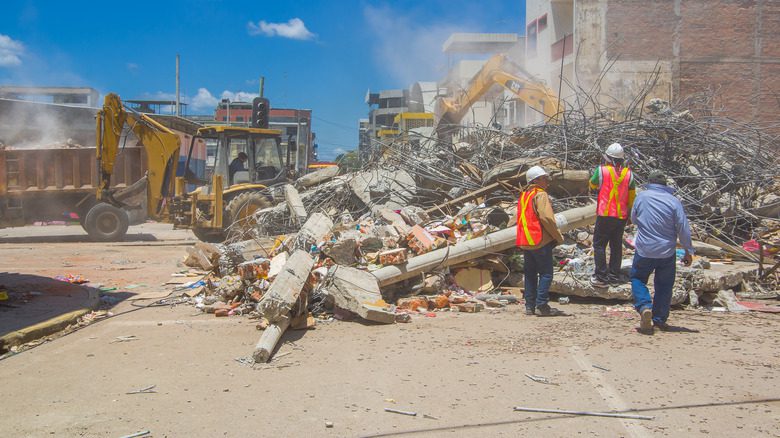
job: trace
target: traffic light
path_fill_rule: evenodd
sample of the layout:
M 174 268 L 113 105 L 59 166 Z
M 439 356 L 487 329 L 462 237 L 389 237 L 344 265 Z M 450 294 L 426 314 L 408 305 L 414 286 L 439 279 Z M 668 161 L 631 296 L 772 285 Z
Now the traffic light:
M 251 122 L 253 127 L 262 128 L 269 128 L 269 118 L 270 104 L 268 99 L 262 97 L 258 97 L 254 99 L 252 105 L 252 117 Z

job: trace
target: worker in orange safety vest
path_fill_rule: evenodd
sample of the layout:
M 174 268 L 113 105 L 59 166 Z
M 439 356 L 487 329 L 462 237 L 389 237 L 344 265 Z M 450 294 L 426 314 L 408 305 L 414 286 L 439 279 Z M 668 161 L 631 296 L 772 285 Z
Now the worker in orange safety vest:
M 563 242 L 563 237 L 558 229 L 551 204 L 546 190 L 550 182 L 550 177 L 541 166 L 532 166 L 526 173 L 528 186 L 519 198 L 517 212 L 518 216 L 516 246 L 523 250 L 524 258 L 524 285 L 525 315 L 554 316 L 559 316 L 565 313 L 549 306 L 549 290 L 553 276 L 553 247 Z
M 635 183 L 632 171 L 625 164 L 625 154 L 622 146 L 618 143 L 613 143 L 606 150 L 606 163 L 595 170 L 589 182 L 590 189 L 598 190 L 597 207 L 597 213 L 593 240 L 595 271 L 590 280 L 591 284 L 596 287 L 607 287 L 611 284 L 619 284 L 625 281 L 621 273 L 623 233 L 629 217 L 635 195 Z M 607 265 L 606 250 L 608 244 L 610 248 L 609 264 Z

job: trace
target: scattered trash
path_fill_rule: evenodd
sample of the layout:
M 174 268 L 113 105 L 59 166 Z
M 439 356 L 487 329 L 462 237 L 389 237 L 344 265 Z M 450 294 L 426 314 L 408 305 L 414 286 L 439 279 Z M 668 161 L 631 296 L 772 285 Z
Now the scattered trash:
M 64 275 L 59 275 L 54 277 L 55 280 L 66 282 L 73 284 L 82 284 L 87 283 L 90 281 L 83 276 L 76 274 L 66 274 Z
M 411 416 L 417 416 L 417 412 L 399 410 L 390 408 L 384 408 L 384 412 L 394 413 L 402 415 Z
M 127 342 L 141 339 L 134 335 L 130 335 L 128 336 L 119 336 L 114 339 L 109 343 Z
M 554 383 L 547 378 L 543 376 L 534 375 L 528 374 L 526 372 L 525 376 L 534 381 L 540 383 L 551 385 L 559 385 L 556 383 Z
M 138 394 L 153 393 L 158 392 L 153 389 L 156 388 L 156 385 L 151 385 L 147 387 L 146 387 L 126 393 L 127 394 Z
M 134 438 L 146 436 L 151 434 L 151 431 L 149 430 L 145 430 L 147 431 L 142 431 L 134 433 L 120 437 L 121 438 Z

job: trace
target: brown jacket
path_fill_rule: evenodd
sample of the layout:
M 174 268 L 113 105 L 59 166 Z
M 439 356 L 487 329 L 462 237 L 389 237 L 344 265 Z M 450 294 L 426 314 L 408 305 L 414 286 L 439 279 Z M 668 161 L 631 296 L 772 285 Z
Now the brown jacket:
M 519 246 L 520 249 L 527 250 L 534 250 L 542 247 L 554 240 L 559 244 L 563 243 L 563 237 L 558 229 L 555 219 L 551 203 L 548 195 L 545 190 L 540 190 L 533 199 L 532 204 L 535 211 L 539 219 L 542 229 L 542 238 L 539 244 L 532 246 Z M 525 189 L 526 191 L 531 190 L 538 185 L 533 184 Z M 518 217 L 523 212 L 518 212 Z

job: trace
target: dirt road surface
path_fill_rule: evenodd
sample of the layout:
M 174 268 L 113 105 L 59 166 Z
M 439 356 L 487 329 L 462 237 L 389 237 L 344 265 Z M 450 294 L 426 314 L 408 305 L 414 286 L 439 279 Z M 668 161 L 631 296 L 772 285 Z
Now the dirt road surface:
M 415 317 L 412 323 L 384 326 L 338 321 L 319 323 L 314 330 L 289 332 L 271 364 L 251 367 L 235 359 L 249 356 L 260 334 L 249 320 L 239 317 L 221 318 L 200 314 L 191 306 L 137 308 L 135 298 L 165 296 L 172 286 L 162 286 L 181 266 L 185 246 L 195 242 L 190 233 L 154 223 L 133 228 L 126 243 L 92 244 L 78 227 L 31 227 L 0 232 L 0 271 L 48 276 L 76 273 L 128 295 L 110 311 L 117 315 L 0 361 L 0 437 L 117 437 L 148 430 L 155 437 L 331 436 L 335 437 L 616 436 L 636 437 L 780 436 L 780 392 L 777 381 L 780 370 L 780 320 L 777 315 L 712 313 L 674 310 L 670 322 L 699 332 L 658 333 L 650 338 L 634 332 L 638 319 L 632 313 L 605 316 L 604 303 L 594 302 L 560 306 L 576 316 L 564 318 L 526 317 L 517 305 L 501 311 L 474 314 L 440 313 L 435 317 Z M 593 411 L 617 411 L 656 417 L 648 421 L 512 411 L 514 406 Z M 406 416 L 383 411 L 387 408 L 416 412 L 418 416 Z M 526 374 L 546 377 L 551 385 L 532 381 Z M 127 394 L 153 385 L 156 392 Z M 120 343 L 118 337 L 136 337 Z

